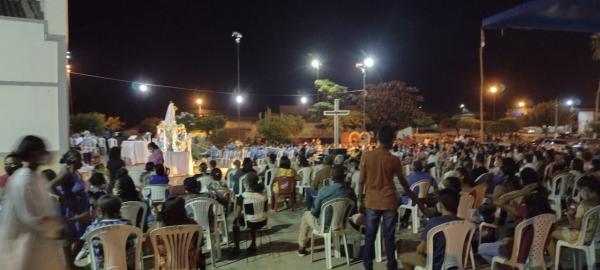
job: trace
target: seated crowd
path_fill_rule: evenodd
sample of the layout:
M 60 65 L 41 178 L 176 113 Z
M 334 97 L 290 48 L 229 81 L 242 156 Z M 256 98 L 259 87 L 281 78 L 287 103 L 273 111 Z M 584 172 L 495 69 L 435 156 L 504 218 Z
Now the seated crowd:
M 92 230 L 113 225 L 132 225 L 144 232 L 181 225 L 210 224 L 203 230 L 220 238 L 230 232 L 233 237 L 230 253 L 234 258 L 241 254 L 240 247 L 242 229 L 249 232 L 250 240 L 245 252 L 253 255 L 257 250 L 257 234 L 268 228 L 269 216 L 277 214 L 281 201 L 293 210 L 301 204 L 306 208 L 300 217 L 297 240 L 299 257 L 310 253 L 309 239 L 323 228 L 331 229 L 334 216 L 350 224 L 364 240 L 362 259 L 365 269 L 373 269 L 378 231 L 387 257 L 386 269 L 397 269 L 397 257 L 405 269 L 425 268 L 431 255 L 433 269 L 461 268 L 467 265 L 467 258 L 451 262 L 444 255 L 449 236 L 442 233 L 430 234 L 447 225 L 473 227 L 466 239 L 458 239 L 480 259 L 476 269 L 484 261 L 491 265 L 499 258 L 534 267 L 533 252 L 539 252 L 547 258 L 545 266 L 550 267 L 557 259 L 559 241 L 575 244 L 582 238 L 585 245 L 599 240 L 596 234 L 600 221 L 600 151 L 570 149 L 560 152 L 528 144 L 499 145 L 495 144 L 480 144 L 472 140 L 430 140 L 422 143 L 395 141 L 393 129 L 383 128 L 377 132 L 378 143 L 367 150 L 353 149 L 350 155 L 307 155 L 299 152 L 286 156 L 267 155 L 261 162 L 247 158 L 233 162 L 233 168 L 221 171 L 215 160 L 200 163 L 197 174 L 183 179 L 183 190 L 168 188 L 154 195 L 149 187 L 160 185 L 168 187 L 172 180 L 156 145 L 149 145 L 153 155 L 140 173 L 132 174 L 126 167 L 117 146 L 109 150 L 106 166 L 95 156 L 84 162 L 94 168 L 85 178 L 80 171 L 84 163 L 80 150 L 71 149 L 61 157 L 61 171 L 44 170 L 38 177 L 36 171 L 39 165 L 48 164 L 44 142 L 33 136 L 25 137 L 18 148 L 3 161 L 6 175 L 0 176 L 0 226 L 0 240 L 15 239 L 21 231 L 38 229 L 37 219 L 54 225 L 60 233 L 43 233 L 48 241 L 60 239 L 59 249 L 72 268 L 90 265 L 90 253 L 96 257 L 96 269 L 103 269 L 104 250 L 99 240 L 92 240 L 90 251 L 84 240 Z M 396 228 L 410 228 L 416 233 L 420 228 L 421 221 L 425 222 L 414 250 L 408 250 L 401 244 L 401 254 L 396 253 Z M 140 202 L 148 211 L 129 220 L 120 215 L 125 202 Z M 203 248 L 191 247 L 188 254 L 191 269 L 205 269 Z M 155 269 L 167 269 L 165 242 L 157 241 L 154 248 L 157 257 Z M 198 217 L 193 204 L 200 200 L 213 201 L 206 216 Z M 134 258 L 134 246 L 139 244 L 151 246 L 150 241 L 135 241 L 131 237 L 126 244 L 127 258 Z M 337 209 L 324 207 L 338 201 L 348 203 L 348 210 L 341 215 L 334 215 Z M 554 222 L 547 224 L 533 223 L 519 230 L 519 225 L 533 219 L 552 216 Z M 543 237 L 542 251 L 534 251 L 536 230 L 545 231 L 549 232 Z M 42 201 L 52 201 L 55 208 L 35 202 L 34 193 Z M 206 248 L 207 236 L 193 236 Z M 36 182 L 38 178 L 46 179 L 44 185 Z M 304 199 L 302 203 L 296 203 L 297 198 Z M 227 216 L 233 222 L 227 226 Z

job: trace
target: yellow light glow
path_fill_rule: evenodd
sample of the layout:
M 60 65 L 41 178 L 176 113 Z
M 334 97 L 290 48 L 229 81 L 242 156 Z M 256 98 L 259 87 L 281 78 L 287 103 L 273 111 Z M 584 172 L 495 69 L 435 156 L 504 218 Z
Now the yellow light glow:
M 203 100 L 199 98 L 197 99 L 196 100 L 196 104 L 201 105 L 203 102 Z
M 491 88 L 490 86 L 489 92 L 493 94 L 495 94 L 499 91 L 498 90 L 497 86 L 492 86 Z

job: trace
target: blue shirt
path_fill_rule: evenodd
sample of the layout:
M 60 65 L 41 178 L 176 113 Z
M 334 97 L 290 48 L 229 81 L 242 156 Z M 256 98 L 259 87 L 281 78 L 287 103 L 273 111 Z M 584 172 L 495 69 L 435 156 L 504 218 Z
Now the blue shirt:
M 149 182 L 150 185 L 165 185 L 169 183 L 169 179 L 168 176 L 166 176 L 152 175 Z
M 409 187 L 415 183 L 421 180 L 429 180 L 431 181 L 431 185 L 435 187 L 437 184 L 435 180 L 429 172 L 415 172 L 407 178 L 407 183 Z M 408 203 L 410 199 L 407 195 L 403 195 L 401 198 L 401 203 L 404 204 L 408 204 Z M 419 189 L 417 186 L 413 191 L 414 192 L 418 195 Z
M 433 270 L 440 270 L 444 260 L 445 246 L 445 238 L 442 231 L 434 236 L 433 243 Z M 453 221 L 462 220 L 454 215 L 445 215 L 434 217 L 429 219 L 426 224 L 425 229 L 421 235 L 421 241 L 427 241 L 427 235 L 430 230 L 435 227 L 442 224 Z
M 348 186 L 348 185 L 341 183 L 332 182 L 330 185 L 322 187 L 318 192 L 317 196 L 314 202 L 312 207 L 311 212 L 314 216 L 318 218 L 320 214 L 321 206 L 327 202 L 333 199 L 340 198 L 347 198 L 351 199 L 356 204 L 356 196 L 353 189 Z M 327 225 L 331 223 L 331 213 L 326 213 L 325 218 L 325 224 Z

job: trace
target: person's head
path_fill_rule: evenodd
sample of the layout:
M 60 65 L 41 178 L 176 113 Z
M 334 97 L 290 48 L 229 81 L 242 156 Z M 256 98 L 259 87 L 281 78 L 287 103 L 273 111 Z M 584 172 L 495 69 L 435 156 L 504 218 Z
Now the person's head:
M 172 197 L 167 199 L 163 206 L 163 208 L 159 216 L 159 220 L 166 226 L 172 226 L 188 224 L 190 223 L 185 208 L 185 200 L 180 197 Z
M 119 196 L 124 199 L 128 199 L 130 200 L 137 199 L 137 198 L 139 194 L 131 177 L 127 175 L 126 175 L 119 178 L 118 178 L 120 190 L 120 192 Z
M 343 164 L 344 160 L 344 155 L 339 154 L 335 156 L 334 160 L 334 164 L 339 165 Z
M 199 166 L 200 172 L 202 173 L 206 173 L 208 169 L 208 165 L 204 162 L 202 162 Z
M 158 145 L 156 144 L 157 143 L 152 142 L 148 143 L 147 148 L 148 146 L 148 150 L 150 153 L 154 152 L 154 151 L 159 149 Z
M 262 191 L 264 187 L 260 184 L 258 182 L 259 179 L 257 174 L 253 172 L 250 172 L 246 174 L 246 182 L 247 180 L 248 189 L 253 192 L 262 192 Z
M 183 183 L 186 193 L 193 194 L 199 194 L 200 192 L 201 187 L 201 183 L 199 183 L 195 177 L 189 177 L 184 179 Z
M 456 175 L 461 181 L 463 185 L 469 186 L 473 186 L 473 181 L 470 176 L 468 169 L 464 167 L 459 167 L 455 169 L 456 173 Z
M 532 153 L 528 153 L 524 155 L 524 159 L 526 163 L 533 163 L 534 159 L 534 155 Z
M 529 167 L 527 167 L 520 171 L 521 185 L 525 186 L 530 184 L 539 183 L 539 178 L 537 172 L 533 169 Z
M 223 175 L 221 170 L 219 168 L 215 168 L 211 170 L 211 175 L 213 179 L 218 181 L 222 180 Z
M 419 173 L 423 171 L 424 167 L 422 162 L 420 160 L 416 160 L 412 162 L 412 166 L 413 170 L 415 173 Z
M 249 158 L 244 158 L 242 164 L 242 170 L 246 172 L 248 172 L 252 170 L 253 168 L 253 164 L 251 159 Z
M 345 178 L 345 168 L 343 165 L 337 164 L 333 166 L 331 170 L 331 177 L 332 181 L 337 182 L 335 183 L 340 183 L 344 182 Z
M 4 169 L 6 173 L 10 176 L 11 175 L 18 169 L 22 167 L 23 165 L 20 159 L 13 153 L 11 153 L 4 158 Z
M 274 153 L 268 155 L 268 162 L 271 164 L 275 164 L 277 156 L 275 155 L 277 154 L 272 154 Z
M 112 195 L 107 194 L 100 197 L 96 202 L 96 207 L 97 215 L 102 219 L 113 219 L 120 218 L 120 210 L 122 202 L 121 202 L 120 198 Z
M 570 169 L 582 173 L 584 172 L 584 164 L 583 160 L 578 158 L 573 158 L 575 159 L 571 160 Z
M 590 171 L 593 172 L 600 171 L 600 159 L 592 159 L 590 165 Z
M 119 178 L 123 177 L 128 176 L 128 170 L 124 167 L 120 168 L 119 168 L 115 174 L 115 178 Z
M 236 159 L 236 160 L 233 161 L 233 164 L 234 168 L 239 169 L 241 167 L 241 163 L 240 161 Z
M 323 165 L 330 166 L 334 165 L 333 164 L 333 158 L 330 156 L 324 156 L 323 161 Z
M 155 167 L 155 164 L 152 162 L 147 162 L 145 165 L 145 171 L 149 172 L 154 171 Z
M 391 148 L 394 138 L 394 130 L 390 127 L 383 127 L 381 128 L 380 128 L 377 134 L 377 138 L 379 143 L 384 146 L 388 148 Z
M 438 191 L 438 202 L 437 206 L 439 211 L 444 215 L 453 214 L 455 215 L 457 212 L 458 206 L 460 199 L 460 193 L 455 190 L 448 188 L 446 188 Z
M 109 151 L 109 160 L 121 160 L 121 151 L 120 147 L 111 147 Z
M 157 164 L 155 167 L 155 171 L 156 175 L 161 176 L 166 176 L 165 168 L 164 165 L 160 164 Z
M 281 157 L 279 167 L 279 168 L 288 169 L 292 168 L 291 167 L 291 163 L 290 159 L 286 156 Z
M 83 166 L 82 161 L 81 154 L 76 150 L 72 149 L 68 151 L 61 157 L 60 162 L 61 163 L 65 164 L 74 171 L 79 169 Z
M 13 153 L 14 157 L 18 158 L 18 159 L 29 163 L 29 167 L 37 168 L 38 165 L 47 165 L 51 163 L 51 156 L 46 149 L 46 145 L 42 139 L 36 136 L 28 135 L 23 138 Z
M 102 188 L 105 186 L 107 181 L 106 180 L 104 174 L 103 174 L 99 172 L 94 172 L 90 177 L 88 181 L 89 182 L 91 186 L 96 186 L 94 187 Z
M 593 158 L 593 157 L 592 153 L 588 151 L 583 151 L 585 152 L 582 152 L 581 156 L 584 161 L 588 162 L 592 160 Z
M 578 181 L 577 185 L 579 189 L 579 194 L 580 198 L 584 201 L 589 200 L 596 200 L 600 198 L 600 181 L 598 181 L 595 177 L 591 176 L 584 176 Z
M 209 163 L 211 169 L 213 169 L 217 167 L 217 163 L 216 160 L 210 160 Z
M 46 169 L 41 172 L 44 177 L 49 181 L 50 181 L 54 180 L 57 176 L 57 174 L 51 169 Z
M 355 159 L 351 159 L 348 164 L 348 169 L 353 172 L 359 170 L 359 161 Z
M 302 155 L 299 159 L 299 163 L 300 167 L 309 167 L 310 165 L 307 158 L 303 156 Z
M 462 189 L 462 185 L 461 181 L 458 177 L 452 176 L 445 178 L 441 183 L 442 187 L 445 188 L 452 189 L 458 192 L 460 192 Z
M 503 158 L 501 162 L 500 170 L 504 176 L 513 176 L 517 171 L 517 167 L 513 159 L 511 158 Z
M 541 214 L 550 213 L 555 213 L 550 206 L 548 199 L 548 193 L 546 189 L 542 187 L 540 187 L 527 194 L 523 199 L 523 204 L 527 205 L 527 218 L 531 218 Z

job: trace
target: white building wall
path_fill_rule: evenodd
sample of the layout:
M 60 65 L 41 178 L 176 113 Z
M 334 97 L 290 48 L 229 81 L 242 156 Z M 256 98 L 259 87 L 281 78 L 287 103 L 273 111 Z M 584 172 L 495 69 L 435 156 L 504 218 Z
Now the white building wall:
M 593 112 L 591 111 L 579 111 L 577 115 L 578 127 L 578 134 L 584 134 L 586 130 L 587 126 L 587 125 L 593 121 Z
M 46 20 L 38 20 L 0 16 L 0 112 L 3 127 L 0 133 L 0 155 L 5 154 L 13 150 L 19 139 L 25 135 L 36 135 L 44 138 L 50 151 L 62 153 L 68 149 L 68 103 L 66 64 L 67 36 L 68 31 L 67 22 L 67 0 L 42 0 L 41 5 Z

